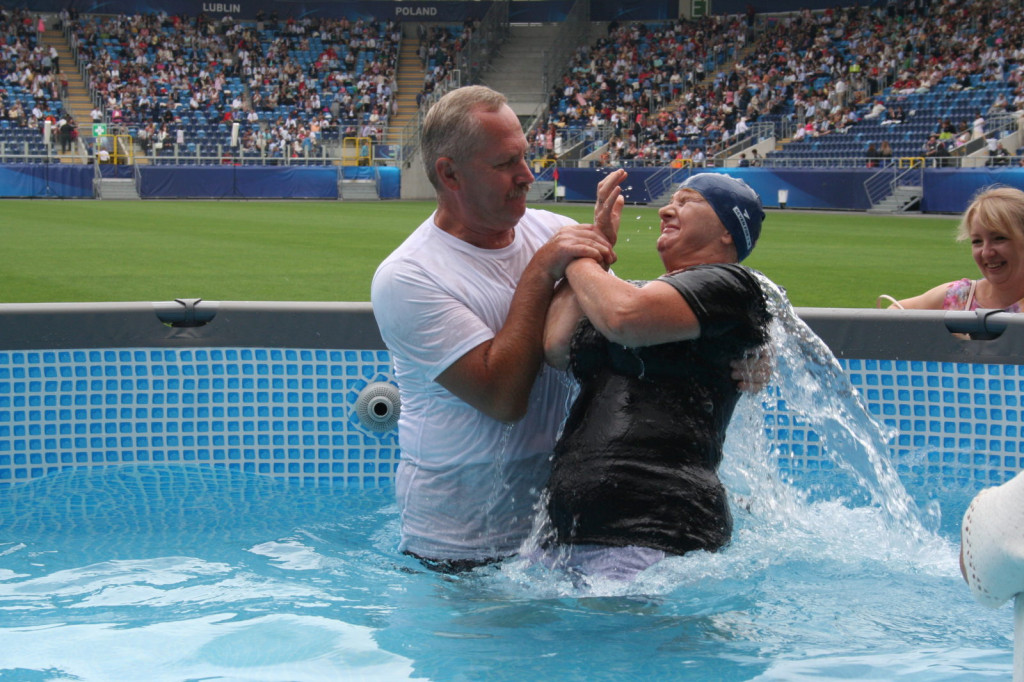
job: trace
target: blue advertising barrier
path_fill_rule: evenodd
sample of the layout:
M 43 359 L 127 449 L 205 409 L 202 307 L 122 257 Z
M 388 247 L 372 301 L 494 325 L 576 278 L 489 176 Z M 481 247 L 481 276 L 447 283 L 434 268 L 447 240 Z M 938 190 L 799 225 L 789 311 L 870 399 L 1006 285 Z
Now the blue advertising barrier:
M 278 166 L 229 166 L 159 166 L 139 167 L 139 195 L 144 198 L 174 198 L 255 199 L 266 198 L 297 199 L 302 198 L 337 199 L 337 171 L 334 167 Z
M 401 171 L 397 168 L 387 167 L 377 168 L 378 184 L 378 195 L 380 199 L 401 199 Z
M 338 176 L 352 180 L 375 180 L 379 199 L 399 199 L 401 194 L 401 173 L 398 168 L 384 167 L 243 166 L 225 165 L 197 166 L 123 166 L 105 165 L 100 168 L 104 178 L 131 178 L 138 171 L 138 189 L 140 197 L 147 199 L 338 199 Z M 0 197 L 23 198 L 94 198 L 93 185 L 95 168 L 91 165 L 53 164 L 0 164 Z
M 139 194 L 146 199 L 337 199 L 339 174 L 346 180 L 376 179 L 379 199 L 398 199 L 401 195 L 401 170 L 393 167 L 221 166 L 139 166 Z M 779 191 L 787 192 L 786 208 L 828 210 L 866 210 L 870 205 L 863 183 L 875 173 L 875 169 L 828 169 L 710 168 L 704 172 L 725 173 L 744 180 L 761 196 L 765 207 L 779 207 Z M 996 184 L 1024 189 L 1024 168 L 985 168 L 969 169 L 925 169 L 921 210 L 926 213 L 962 213 L 979 190 Z M 0 164 L 0 197 L 43 198 L 91 198 L 94 169 L 91 165 L 50 164 Z M 609 169 L 558 168 L 559 180 L 566 201 L 592 202 L 596 197 L 596 185 Z M 650 182 L 653 176 L 666 172 L 664 168 L 629 168 L 624 194 L 629 204 L 657 204 L 662 185 Z M 132 177 L 135 166 L 109 167 L 117 173 L 103 173 L 105 177 Z M 677 171 L 678 182 L 695 171 Z
M 994 185 L 1003 185 L 1024 189 L 1024 168 L 979 168 L 970 170 L 948 169 L 936 169 L 925 173 L 924 181 L 924 197 L 922 201 L 922 210 L 926 212 L 962 212 L 976 193 L 985 188 Z
M 72 165 L 53 163 L 34 163 L 32 164 L 12 164 L 0 166 L 0 197 L 28 198 L 92 198 L 93 166 Z
M 678 182 L 697 172 L 724 173 L 744 181 L 760 195 L 765 206 L 772 207 L 779 206 L 779 191 L 789 194 L 785 205 L 789 208 L 827 210 L 866 210 L 871 206 L 863 183 L 877 173 L 877 169 L 781 168 L 709 168 L 677 171 Z M 962 213 L 979 190 L 992 185 L 1005 185 L 1024 189 L 1024 168 L 979 168 L 975 169 L 925 169 L 923 176 L 923 195 L 921 210 L 927 213 Z M 558 183 L 565 191 L 565 200 L 590 202 L 596 199 L 596 187 L 599 180 L 608 172 L 608 168 L 588 169 L 558 168 Z M 650 182 L 655 174 L 664 174 L 665 168 L 639 168 L 627 168 L 629 175 L 624 185 L 624 195 L 628 203 L 644 204 L 657 203 L 662 184 Z
M 222 199 L 338 199 L 339 167 L 283 166 L 248 166 L 218 165 L 214 166 L 145 166 L 139 168 L 139 193 L 142 198 L 165 199 L 203 198 Z M 400 197 L 400 172 L 397 168 L 343 167 L 341 173 L 345 179 L 378 179 L 378 191 L 380 199 L 396 199 Z
M 789 191 L 787 206 L 795 208 L 810 208 L 826 210 L 865 210 L 871 206 L 862 183 L 876 171 L 867 169 L 818 169 L 709 168 L 677 171 L 676 177 L 681 181 L 690 175 L 699 172 L 724 173 L 743 180 L 757 192 L 766 206 L 777 205 L 778 190 Z M 596 184 L 609 169 L 559 169 L 559 182 L 565 189 L 565 199 L 571 201 L 593 201 L 596 197 Z M 624 192 L 627 202 L 640 204 L 657 203 L 662 186 L 658 183 L 652 187 L 649 182 L 655 174 L 664 175 L 665 168 L 627 168 L 629 175 L 624 187 Z

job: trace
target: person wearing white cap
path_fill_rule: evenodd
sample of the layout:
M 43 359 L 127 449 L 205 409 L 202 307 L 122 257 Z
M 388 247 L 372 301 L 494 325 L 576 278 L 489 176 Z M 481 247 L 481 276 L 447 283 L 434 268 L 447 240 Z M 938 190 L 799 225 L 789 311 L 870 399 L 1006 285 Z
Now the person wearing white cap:
M 716 551 L 731 539 L 732 523 L 725 490 L 717 475 L 725 433 L 741 391 L 730 377 L 730 363 L 756 351 L 767 342 L 770 317 L 758 276 L 739 264 L 755 246 L 765 215 L 758 195 L 744 183 L 725 174 L 703 173 L 690 177 L 659 212 L 662 227 L 657 246 L 667 274 L 645 284 L 619 280 L 598 261 L 583 257 L 566 266 L 566 281 L 550 306 L 545 334 L 546 359 L 555 368 L 569 367 L 581 388 L 556 447 L 547 492 L 550 533 L 545 542 L 548 560 L 585 574 L 626 580 L 667 555 L 699 550 Z M 624 201 L 617 186 L 600 207 L 617 227 Z M 619 169 L 601 184 L 620 184 L 627 174 Z

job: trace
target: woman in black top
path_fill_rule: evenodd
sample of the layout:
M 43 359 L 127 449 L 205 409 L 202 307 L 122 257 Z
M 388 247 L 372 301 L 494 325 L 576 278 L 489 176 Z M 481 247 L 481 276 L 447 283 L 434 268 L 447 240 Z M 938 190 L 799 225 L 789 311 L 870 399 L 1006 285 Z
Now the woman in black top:
M 592 259 L 575 260 L 566 270 L 566 281 L 549 310 L 545 341 L 548 361 L 556 367 L 569 367 L 581 388 L 557 445 L 548 490 L 548 512 L 552 523 L 554 544 L 590 550 L 596 547 L 641 547 L 675 555 L 698 549 L 714 551 L 730 541 L 732 522 L 724 489 L 717 475 L 726 430 L 740 392 L 731 375 L 731 363 L 766 344 L 770 317 L 757 275 L 737 263 L 747 256 L 757 240 L 764 215 L 759 198 L 746 184 L 725 175 L 705 173 L 689 177 L 662 210 L 658 249 L 668 274 L 640 286 L 617 278 Z M 618 185 L 626 175 L 620 170 L 601 183 L 598 212 L 616 226 L 623 203 Z

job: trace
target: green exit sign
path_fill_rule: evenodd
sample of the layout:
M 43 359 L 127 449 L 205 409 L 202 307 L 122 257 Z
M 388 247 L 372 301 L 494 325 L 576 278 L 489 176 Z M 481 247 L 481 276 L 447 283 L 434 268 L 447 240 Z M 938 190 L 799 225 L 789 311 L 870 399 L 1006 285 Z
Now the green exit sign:
M 691 9 L 691 14 L 693 18 L 702 17 L 708 15 L 708 8 L 709 0 L 692 0 Z

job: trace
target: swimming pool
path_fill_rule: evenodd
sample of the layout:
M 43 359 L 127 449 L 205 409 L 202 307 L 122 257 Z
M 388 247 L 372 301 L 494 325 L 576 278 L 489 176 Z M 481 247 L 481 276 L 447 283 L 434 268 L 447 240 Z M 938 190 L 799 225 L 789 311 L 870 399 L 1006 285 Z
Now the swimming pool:
M 956 570 L 950 531 L 922 540 L 887 526 L 876 510 L 774 497 L 772 505 L 737 514 L 736 541 L 722 553 L 674 558 L 630 584 L 582 584 L 516 560 L 460 578 L 441 578 L 395 552 L 398 517 L 388 489 L 301 488 L 266 477 L 211 467 L 148 466 L 74 470 L 39 479 L 2 498 L 0 540 L 0 666 L 5 679 L 154 680 L 215 679 L 249 680 L 400 679 L 469 680 L 573 679 L 602 680 L 669 678 L 732 680 L 906 679 L 911 680 L 1007 679 L 1011 661 L 1007 611 L 982 609 L 971 600 Z M 952 494 L 944 501 L 959 509 L 965 500 Z
M 73 322 L 75 346 L 60 347 L 52 320 L 38 319 L 39 335 L 14 347 L 0 330 L 0 485 L 0 636 L 3 679 L 180 679 L 313 680 L 352 677 L 363 679 L 614 679 L 668 676 L 702 679 L 1007 679 L 1012 661 L 1012 609 L 988 610 L 973 603 L 955 565 L 959 517 L 978 487 L 1007 479 L 1019 467 L 1019 345 L 1013 323 L 998 339 L 978 345 L 939 337 L 937 349 L 920 342 L 936 333 L 930 316 L 899 316 L 907 331 L 870 315 L 801 311 L 840 357 L 838 365 L 866 399 L 862 414 L 845 402 L 843 381 L 822 392 L 769 392 L 763 402 L 741 401 L 727 445 L 725 477 L 733 494 L 737 533 L 726 551 L 671 559 L 629 583 L 584 584 L 518 559 L 459 578 L 443 578 L 396 554 L 397 518 L 389 487 L 398 448 L 393 433 L 368 430 L 351 414 L 350 403 L 366 386 L 389 376 L 387 356 L 359 326 L 366 310 L 288 310 L 219 304 L 215 317 L 233 322 L 250 337 L 227 334 L 212 324 L 196 327 L 151 326 L 153 310 L 84 312 Z M 900 519 L 901 490 L 892 490 L 872 461 L 882 447 L 918 509 L 912 520 Z M 806 400 L 826 406 L 825 416 L 804 416 Z M 824 363 L 809 370 L 816 383 L 832 375 Z M 839 444 L 850 456 L 836 460 L 826 450 Z M 82 344 L 94 324 L 98 345 Z M 340 336 L 352 334 L 371 343 L 359 345 Z M 18 325 L 32 337 L 33 321 Z

